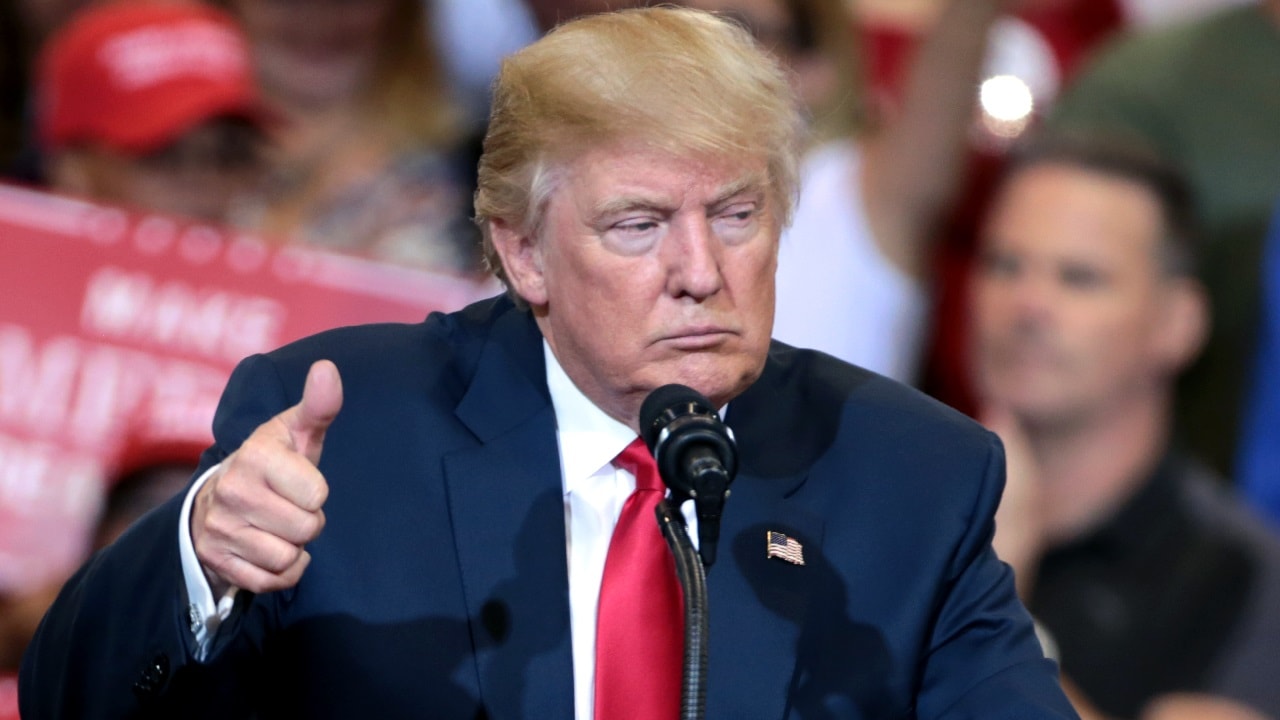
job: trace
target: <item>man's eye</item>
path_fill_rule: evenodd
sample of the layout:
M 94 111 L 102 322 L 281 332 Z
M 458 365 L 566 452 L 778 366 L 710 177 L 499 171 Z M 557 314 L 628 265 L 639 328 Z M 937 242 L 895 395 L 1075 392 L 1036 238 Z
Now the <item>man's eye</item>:
M 635 218 L 613 224 L 603 234 L 604 243 L 607 247 L 620 254 L 627 255 L 639 255 L 649 251 L 658 241 L 664 233 L 665 224 L 659 220 L 650 218 Z
M 1078 288 L 1091 288 L 1098 287 L 1104 284 L 1106 279 L 1103 273 L 1097 269 L 1092 267 L 1075 265 L 1063 267 L 1060 271 L 1060 278 L 1065 285 Z
M 621 223 L 615 226 L 616 229 L 628 234 L 641 234 L 655 230 L 658 226 L 658 222 L 651 220 L 637 220 Z
M 753 203 L 743 203 L 730 206 L 716 215 L 712 221 L 716 234 L 728 243 L 739 242 L 754 236 L 759 220 L 759 207 Z
M 983 255 L 981 259 L 981 266 L 983 273 L 991 277 L 1012 278 L 1020 271 L 1020 264 L 1017 258 L 1011 255 L 1003 253 L 990 252 Z
M 732 222 L 737 222 L 741 223 L 746 222 L 754 218 L 757 214 L 757 207 L 753 204 L 737 204 L 725 209 L 720 215 L 720 218 Z

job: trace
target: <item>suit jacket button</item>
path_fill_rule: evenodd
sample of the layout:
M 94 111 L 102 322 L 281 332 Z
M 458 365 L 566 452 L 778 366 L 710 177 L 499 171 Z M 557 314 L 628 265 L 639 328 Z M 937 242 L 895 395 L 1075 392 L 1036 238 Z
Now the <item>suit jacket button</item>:
M 132 688 L 135 695 L 141 700 L 148 699 L 162 688 L 168 677 L 170 667 L 168 657 L 163 653 L 158 653 L 148 665 L 144 667 Z
M 153 660 L 149 671 L 154 675 L 155 679 L 158 683 L 162 683 L 167 679 L 170 668 L 169 660 L 166 654 L 162 653 L 158 653 Z

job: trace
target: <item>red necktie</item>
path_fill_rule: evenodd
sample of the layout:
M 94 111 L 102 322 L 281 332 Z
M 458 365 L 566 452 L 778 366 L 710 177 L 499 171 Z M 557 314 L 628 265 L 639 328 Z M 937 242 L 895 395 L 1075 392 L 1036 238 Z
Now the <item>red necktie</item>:
M 683 619 L 682 592 L 676 577 L 674 560 L 655 519 L 655 508 L 665 493 L 653 458 L 639 437 L 616 457 L 614 464 L 636 475 L 636 491 L 626 500 L 610 542 L 604 570 L 598 606 L 595 675 L 594 720 L 674 720 L 679 717 L 683 653 Z

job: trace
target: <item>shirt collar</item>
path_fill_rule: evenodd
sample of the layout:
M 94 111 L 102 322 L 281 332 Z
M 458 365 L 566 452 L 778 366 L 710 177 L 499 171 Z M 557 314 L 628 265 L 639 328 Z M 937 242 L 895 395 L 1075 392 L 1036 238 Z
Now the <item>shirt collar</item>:
M 585 396 L 567 375 L 544 338 L 543 345 L 548 387 L 556 418 L 562 470 L 563 489 L 566 495 L 589 480 L 604 467 L 611 464 L 613 459 L 638 436 L 633 429 L 608 415 Z
M 1046 553 L 1046 558 L 1097 557 L 1100 553 L 1112 557 L 1144 557 L 1144 562 L 1158 559 L 1148 553 L 1165 554 L 1174 537 L 1185 537 L 1194 530 L 1192 526 L 1194 519 L 1189 515 L 1179 487 L 1179 477 L 1187 474 L 1187 464 L 1175 454 L 1166 454 L 1152 471 L 1148 480 L 1138 486 L 1132 494 L 1103 521 L 1078 537 L 1065 542 Z

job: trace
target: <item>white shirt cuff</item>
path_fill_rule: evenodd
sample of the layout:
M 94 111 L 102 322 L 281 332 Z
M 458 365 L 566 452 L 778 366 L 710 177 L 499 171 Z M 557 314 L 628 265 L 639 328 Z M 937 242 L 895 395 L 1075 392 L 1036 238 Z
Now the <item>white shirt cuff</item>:
M 221 597 L 215 600 L 212 591 L 194 550 L 190 529 L 190 515 L 195 496 L 219 466 L 215 465 L 200 476 L 189 491 L 182 506 L 178 531 L 179 550 L 188 601 L 187 616 L 196 647 L 195 660 L 203 662 L 221 624 L 230 614 L 238 588 L 232 587 Z

